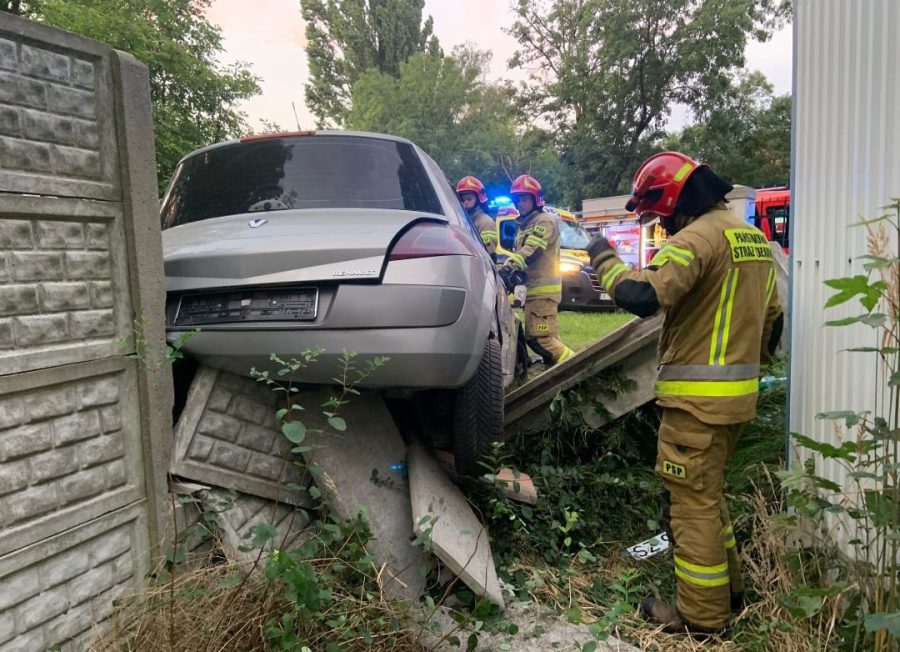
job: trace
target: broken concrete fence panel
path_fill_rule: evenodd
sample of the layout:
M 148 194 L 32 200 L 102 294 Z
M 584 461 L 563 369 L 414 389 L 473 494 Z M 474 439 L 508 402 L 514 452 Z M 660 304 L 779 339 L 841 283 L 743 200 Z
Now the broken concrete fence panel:
M 204 366 L 198 370 L 192 383 L 184 410 L 177 424 L 175 434 L 176 444 L 171 469 L 173 474 L 195 481 L 289 504 L 310 507 L 314 504 L 307 492 L 294 489 L 288 485 L 309 486 L 309 474 L 295 463 L 302 459 L 291 451 L 292 445 L 284 436 L 273 415 L 278 411 L 280 395 L 255 380 Z
M 421 571 L 428 561 L 421 547 L 412 546 L 413 526 L 407 479 L 401 474 L 391 472 L 389 467 L 405 459 L 405 445 L 381 396 L 364 395 L 355 398 L 339 412 L 347 424 L 346 432 L 336 433 L 329 429 L 321 407 L 332 393 L 325 391 L 298 394 L 299 402 L 305 406 L 304 421 L 309 429 L 305 443 L 313 448 L 304 455 L 310 466 L 316 465 L 311 477 L 321 490 L 324 502 L 339 517 L 350 520 L 362 515 L 371 530 L 372 537 L 367 546 L 380 570 L 383 588 L 389 595 L 414 602 L 423 594 L 426 579 Z
M 252 563 L 260 556 L 260 552 L 278 549 L 290 549 L 300 544 L 309 523 L 309 517 L 300 507 L 250 495 L 215 489 L 199 493 L 205 513 L 213 514 L 222 551 L 229 560 L 242 563 Z M 254 526 L 267 525 L 273 529 L 275 535 L 264 541 L 254 542 Z
M 433 454 L 417 442 L 409 447 L 407 457 L 414 527 L 418 535 L 427 537 L 430 549 L 442 561 L 476 594 L 487 598 L 502 607 L 505 603 L 491 552 L 488 532 L 480 522 L 459 488 L 452 483 Z

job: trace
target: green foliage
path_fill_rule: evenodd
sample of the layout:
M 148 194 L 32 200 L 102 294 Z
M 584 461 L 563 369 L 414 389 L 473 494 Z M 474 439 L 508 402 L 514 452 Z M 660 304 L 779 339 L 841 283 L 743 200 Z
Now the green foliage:
M 307 52 L 311 80 L 305 86 L 307 104 L 316 119 L 318 127 L 343 126 L 350 107 L 351 88 L 366 71 L 372 70 L 390 77 L 399 77 L 401 65 L 414 53 L 423 52 L 439 55 L 440 49 L 437 39 L 432 33 L 433 22 L 430 17 L 422 21 L 423 0 L 300 0 L 302 17 L 306 24 Z
M 171 365 L 184 358 L 183 349 L 189 340 L 200 332 L 199 328 L 180 333 L 173 342 L 165 344 L 164 352 L 160 355 L 148 341 L 146 333 L 150 325 L 148 319 L 144 314 L 133 320 L 132 342 L 123 337 L 116 338 L 115 343 L 119 350 L 125 352 L 133 348 L 134 352 L 128 355 L 137 359 L 142 368 L 153 372 L 158 371 L 166 365 Z
M 862 223 L 868 230 L 869 253 L 863 274 L 825 281 L 835 291 L 825 307 L 840 306 L 856 298 L 867 312 L 857 316 L 828 322 L 833 326 L 863 325 L 876 330 L 876 337 L 884 347 L 864 349 L 874 354 L 877 376 L 884 384 L 876 388 L 876 413 L 843 410 L 821 413 L 817 418 L 841 423 L 848 436 L 836 445 L 797 434 L 793 435 L 794 443 L 806 451 L 805 461 L 780 474 L 794 522 L 809 542 L 804 552 L 815 561 L 819 571 L 814 575 L 804 572 L 797 588 L 782 598 L 782 603 L 793 617 L 803 620 L 819 614 L 829 596 L 841 595 L 839 646 L 850 649 L 894 650 L 900 642 L 900 592 L 898 558 L 900 545 L 900 389 L 895 381 L 900 365 L 900 267 L 900 199 L 894 199 L 883 217 Z M 840 554 L 829 534 L 837 523 L 851 536 L 849 559 Z M 819 475 L 815 466 L 819 457 L 841 468 L 840 482 Z
M 600 385 L 582 385 L 560 395 L 552 406 L 553 422 L 543 433 L 517 434 L 486 461 L 493 474 L 504 466 L 514 466 L 531 477 L 538 491 L 538 503 L 533 506 L 516 503 L 492 486 L 477 493 L 477 499 L 492 532 L 494 550 L 508 561 L 519 555 L 539 555 L 544 563 L 564 568 L 574 561 L 587 562 L 604 553 L 605 542 L 631 539 L 645 534 L 647 521 L 657 516 L 659 484 L 653 473 L 658 421 L 655 408 L 651 406 L 637 410 L 598 431 L 585 424 L 584 415 L 594 411 L 603 412 L 602 406 L 591 397 L 600 394 L 609 398 L 630 386 L 619 370 L 613 370 Z M 525 578 L 513 578 L 513 584 L 520 586 Z
M 654 141 L 662 137 L 666 119 L 673 104 L 684 103 L 699 117 L 730 86 L 729 79 L 744 65 L 745 47 L 750 37 L 764 41 L 772 29 L 788 12 L 787 3 L 776 0 L 668 0 L 650 3 L 633 0 L 518 0 L 515 6 L 516 18 L 510 32 L 521 45 L 510 65 L 538 69 L 538 83 L 531 84 L 521 98 L 535 114 L 558 126 L 571 197 L 611 196 L 622 191 L 635 167 L 653 148 Z
M 560 184 L 562 172 L 548 132 L 535 127 L 517 127 L 528 122 L 515 106 L 513 89 L 497 84 L 489 84 L 484 81 L 491 53 L 464 46 L 455 49 L 452 56 L 430 53 L 416 53 L 400 65 L 397 75 L 371 69 L 362 74 L 352 88 L 352 107 L 346 117 L 347 128 L 388 133 L 410 139 L 431 155 L 453 183 L 466 174 L 476 174 L 489 189 L 506 193 L 514 176 L 527 172 L 541 179 L 548 197 L 552 197 Z
M 774 96 L 772 86 L 760 72 L 738 75 L 735 81 L 731 81 L 713 106 L 701 116 L 700 121 L 685 128 L 666 142 L 665 148 L 679 151 L 709 164 L 716 171 L 733 182 L 758 188 L 788 184 L 790 175 L 791 120 L 791 95 Z
M 28 3 L 26 16 L 46 24 L 98 40 L 131 54 L 148 66 L 153 113 L 158 177 L 161 192 L 165 187 L 178 161 L 191 150 L 225 139 L 238 136 L 247 131 L 244 115 L 235 109 L 237 103 L 259 93 L 258 80 L 243 62 L 224 67 L 217 62 L 223 51 L 222 36 L 219 28 L 207 21 L 204 13 L 212 0 L 124 0 L 113 2 L 106 0 L 36 0 Z

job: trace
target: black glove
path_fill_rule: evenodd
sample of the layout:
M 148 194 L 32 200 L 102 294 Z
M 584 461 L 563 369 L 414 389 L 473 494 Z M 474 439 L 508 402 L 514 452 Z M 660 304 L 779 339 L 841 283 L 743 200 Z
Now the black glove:
M 515 272 L 510 266 L 503 266 L 499 268 L 498 273 L 508 293 L 512 293 L 516 285 L 514 277 Z
M 503 282 L 508 293 L 514 292 L 516 286 L 523 285 L 527 282 L 527 274 L 523 271 L 507 266 L 503 266 L 498 270 L 498 274 Z
M 607 239 L 602 235 L 598 234 L 593 236 L 587 247 L 588 254 L 592 263 L 598 257 L 607 252 L 616 253 L 615 249 Z

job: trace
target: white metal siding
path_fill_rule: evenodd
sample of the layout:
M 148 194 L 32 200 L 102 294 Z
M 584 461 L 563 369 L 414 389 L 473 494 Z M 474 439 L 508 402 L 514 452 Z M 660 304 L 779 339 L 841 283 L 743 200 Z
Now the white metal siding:
M 790 377 L 790 429 L 824 441 L 836 441 L 840 436 L 832 423 L 815 420 L 817 412 L 842 409 L 866 410 L 874 408 L 874 395 L 880 385 L 871 354 L 840 353 L 850 346 L 876 345 L 871 328 L 826 328 L 822 322 L 864 312 L 857 302 L 825 311 L 823 305 L 832 292 L 822 284 L 825 280 L 864 272 L 859 256 L 866 253 L 866 230 L 848 226 L 862 217 L 876 217 L 889 198 L 900 196 L 900 6 L 899 0 L 795 0 L 794 31 L 794 76 L 792 234 L 792 331 Z M 819 469 L 836 481 L 843 481 L 838 466 L 820 463 Z

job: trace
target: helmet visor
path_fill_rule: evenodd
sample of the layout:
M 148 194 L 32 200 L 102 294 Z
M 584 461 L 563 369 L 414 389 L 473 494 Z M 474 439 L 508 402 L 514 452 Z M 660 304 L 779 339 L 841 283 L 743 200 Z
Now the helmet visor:
M 632 193 L 625 207 L 628 212 L 633 212 L 642 207 L 645 209 L 659 201 L 663 195 L 663 188 L 658 187 L 649 189 L 643 193 L 636 191 Z

